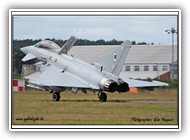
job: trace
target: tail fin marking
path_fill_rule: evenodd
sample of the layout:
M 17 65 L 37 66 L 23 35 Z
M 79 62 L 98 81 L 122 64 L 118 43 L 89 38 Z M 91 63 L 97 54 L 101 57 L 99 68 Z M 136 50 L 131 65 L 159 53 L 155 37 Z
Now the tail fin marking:
M 103 66 L 103 70 L 111 73 L 117 76 L 120 74 L 123 64 L 131 47 L 131 42 L 127 40 L 125 41 L 117 48 L 102 61 L 99 64 Z

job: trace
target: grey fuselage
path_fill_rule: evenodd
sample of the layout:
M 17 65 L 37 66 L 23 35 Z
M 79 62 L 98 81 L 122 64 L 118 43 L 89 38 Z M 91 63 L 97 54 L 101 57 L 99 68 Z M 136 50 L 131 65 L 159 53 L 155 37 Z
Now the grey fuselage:
M 95 66 L 85 62 L 79 59 L 66 54 L 58 54 L 58 51 L 60 50 L 55 51 L 55 50 L 52 51 L 48 49 L 40 48 L 34 46 L 30 46 L 28 52 L 36 56 L 37 58 L 38 59 L 44 62 L 46 62 L 61 72 L 67 71 L 68 72 L 74 76 L 81 81 L 82 81 L 88 85 L 91 89 L 98 90 L 105 90 L 109 91 L 109 89 L 107 89 L 104 86 L 109 79 L 109 81 L 112 80 L 117 83 L 118 83 L 119 79 L 118 77 L 110 73 L 108 73 L 100 69 L 97 69 Z M 114 91 L 110 90 L 111 91 L 109 92 L 114 92 L 115 90 Z

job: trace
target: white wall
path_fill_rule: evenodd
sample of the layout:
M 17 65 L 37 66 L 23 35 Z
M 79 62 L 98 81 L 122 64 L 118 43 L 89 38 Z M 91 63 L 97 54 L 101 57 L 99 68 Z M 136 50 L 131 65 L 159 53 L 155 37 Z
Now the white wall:
M 135 66 L 139 66 L 140 68 L 139 72 L 140 71 L 144 71 L 144 66 L 148 66 L 149 67 L 149 71 L 153 71 L 153 66 L 157 66 L 158 67 L 158 71 L 164 71 L 162 70 L 163 66 L 166 66 L 167 68 L 166 72 L 170 70 L 170 65 L 168 64 L 139 64 L 135 63 L 137 64 L 124 64 L 122 69 L 122 73 L 123 72 L 127 71 L 125 69 L 126 66 L 130 66 L 130 71 L 134 71 Z
M 135 63 L 137 64 L 124 64 L 121 72 L 123 76 L 127 76 L 129 78 L 135 78 L 133 79 L 139 78 L 144 79 L 148 78 L 152 78 L 152 79 L 157 77 L 169 71 L 170 71 L 170 65 L 168 64 L 139 64 Z M 134 67 L 136 66 L 139 66 L 140 70 L 138 71 L 134 71 Z M 125 71 L 125 66 L 130 66 L 130 71 Z M 144 66 L 148 66 L 149 67 L 149 71 L 144 71 Z M 153 68 L 153 66 L 157 66 L 158 67 L 158 71 L 154 71 Z M 163 66 L 166 66 L 167 69 L 164 72 L 163 70 Z

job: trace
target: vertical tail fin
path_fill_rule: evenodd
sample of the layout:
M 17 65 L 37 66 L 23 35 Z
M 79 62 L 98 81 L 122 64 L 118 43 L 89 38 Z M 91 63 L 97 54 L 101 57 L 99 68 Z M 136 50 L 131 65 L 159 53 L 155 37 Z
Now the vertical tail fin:
M 129 41 L 127 40 L 125 41 L 117 48 L 102 61 L 99 63 L 103 68 L 103 70 L 111 73 L 117 76 L 120 74 L 123 64 L 126 58 L 132 43 Z
M 62 47 L 59 52 L 60 55 L 62 53 L 67 54 L 68 52 L 77 40 L 78 39 L 73 36 L 72 35 Z

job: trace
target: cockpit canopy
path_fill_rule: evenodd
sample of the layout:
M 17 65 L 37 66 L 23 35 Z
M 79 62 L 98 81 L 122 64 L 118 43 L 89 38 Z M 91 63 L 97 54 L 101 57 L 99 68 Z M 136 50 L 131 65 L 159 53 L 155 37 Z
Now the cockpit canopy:
M 40 41 L 40 42 L 34 45 L 39 48 L 49 49 L 53 50 L 60 49 L 60 47 L 55 43 L 51 41 L 47 40 L 42 40 L 44 41 Z

